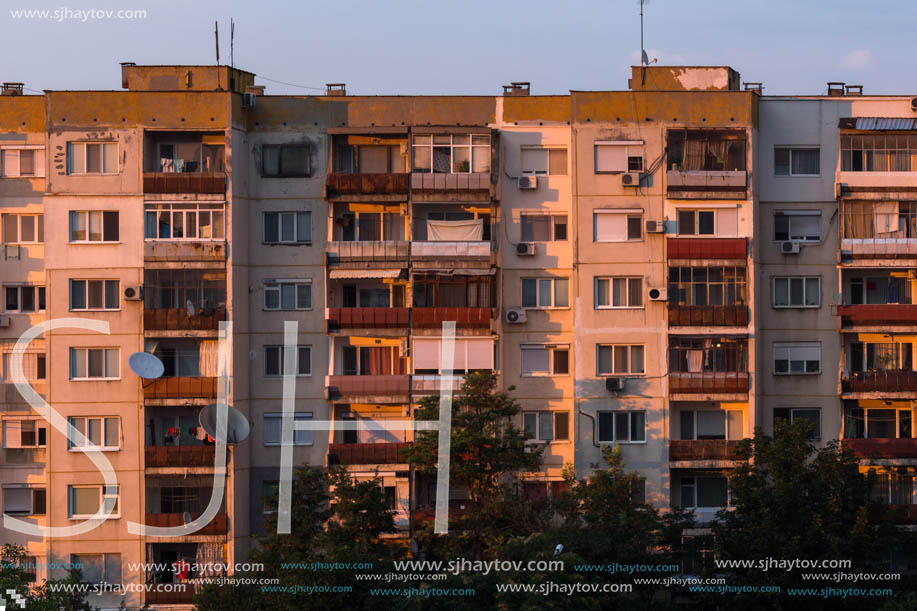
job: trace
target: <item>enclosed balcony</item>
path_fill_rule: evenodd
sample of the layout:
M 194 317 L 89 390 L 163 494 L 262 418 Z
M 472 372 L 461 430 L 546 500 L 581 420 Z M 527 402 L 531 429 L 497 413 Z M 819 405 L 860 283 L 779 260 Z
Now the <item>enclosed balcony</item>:
M 917 201 L 854 201 L 843 199 L 840 205 L 840 227 L 842 263 L 846 258 L 859 259 L 917 259 Z
M 226 229 L 225 224 L 225 205 L 222 201 L 217 203 L 205 202 L 184 203 L 170 202 L 168 203 L 145 203 L 144 208 L 144 260 L 148 262 L 208 262 L 221 263 L 225 262 L 227 254 L 225 242 Z
M 328 333 L 350 334 L 354 332 L 385 336 L 405 336 L 410 326 L 410 310 L 405 303 L 407 286 L 406 281 L 375 279 L 342 279 L 329 281 L 327 302 L 330 307 L 326 308 L 326 328 Z
M 869 439 L 843 439 L 843 446 L 852 450 L 858 459 L 917 459 L 917 438 L 871 438 Z
M 153 331 L 171 332 L 190 331 L 218 331 L 220 322 L 226 320 L 226 272 L 221 269 L 206 270 L 194 269 L 147 269 L 144 273 L 144 332 Z
M 669 445 L 669 458 L 670 462 L 690 461 L 735 460 L 739 442 L 735 441 L 703 439 L 705 440 L 670 440 Z
M 885 458 L 912 459 L 917 457 L 917 440 L 914 436 L 914 415 L 910 401 L 888 401 L 882 402 L 845 400 L 844 415 L 843 446 L 852 449 L 859 459 Z
M 380 442 L 376 443 L 354 443 L 330 444 L 328 451 L 328 465 L 334 465 L 402 464 L 406 462 L 404 454 L 411 447 L 412 443 L 400 442 Z
M 878 393 L 881 397 L 910 396 L 917 392 L 917 373 L 913 367 L 913 344 L 909 342 L 896 342 L 880 343 L 853 341 L 847 343 L 844 348 L 845 362 L 841 372 L 842 393 Z
M 192 519 L 197 519 L 208 506 L 213 488 L 213 476 L 153 476 L 147 475 L 145 482 L 146 516 L 146 524 L 150 526 L 173 527 L 185 525 L 185 514 L 189 514 Z M 224 535 L 228 534 L 228 517 L 223 506 L 210 523 L 188 536 Z
M 146 561 L 150 567 L 144 576 L 147 584 L 172 584 L 170 588 L 157 589 L 153 587 L 145 593 L 145 602 L 149 605 L 192 605 L 194 595 L 203 588 L 203 584 L 195 584 L 189 580 L 204 577 L 215 578 L 225 574 L 223 568 L 227 562 L 223 542 L 173 542 L 167 543 L 158 542 L 148 544 Z M 222 518 L 225 524 L 225 513 Z
M 348 129 L 348 133 L 335 133 L 338 129 L 332 128 L 332 168 L 326 179 L 325 197 L 331 201 L 344 200 L 352 202 L 375 201 L 405 201 L 410 190 L 410 175 L 408 171 L 408 140 L 406 128 L 389 132 L 355 133 Z
M 143 380 L 144 399 L 148 405 L 161 404 L 190 404 L 194 405 L 211 403 L 217 397 L 218 383 L 218 371 L 217 366 L 218 344 L 216 340 L 146 339 L 146 348 L 163 362 L 165 371 L 162 377 L 152 380 Z
M 669 130 L 667 136 L 667 163 L 666 184 L 668 197 L 679 199 L 745 199 L 747 186 L 747 167 L 746 163 L 747 135 L 744 130 L 714 129 L 696 130 Z
M 144 173 L 143 182 L 145 194 L 225 194 L 227 182 L 225 166 L 225 148 L 226 136 L 224 132 L 159 132 L 147 131 L 144 135 L 143 151 L 144 159 Z
M 889 331 L 897 327 L 899 331 L 911 331 L 917 324 L 917 305 L 913 304 L 912 283 L 916 276 L 913 270 L 847 268 L 843 270 L 842 287 L 842 304 L 837 306 L 836 314 L 841 317 L 841 330 L 860 331 Z
M 668 288 L 668 322 L 670 327 L 748 326 L 749 310 L 747 302 L 746 268 L 729 266 L 697 267 L 682 267 L 670 266 Z
M 412 267 L 417 271 L 427 271 L 461 269 L 489 269 L 495 260 L 494 253 L 496 246 L 492 240 L 493 228 L 490 208 L 470 205 L 441 205 L 432 204 L 416 207 L 413 219 L 411 251 Z
M 730 399 L 745 400 L 749 389 L 748 360 L 747 340 L 743 338 L 670 336 L 669 353 L 669 393 L 674 399 L 691 400 L 713 399 L 726 400 Z
M 169 445 L 167 446 L 145 446 L 145 468 L 214 468 L 215 445 L 179 446 Z
M 496 177 L 492 167 L 492 147 L 496 139 L 489 128 L 480 128 L 472 133 L 414 134 L 411 141 L 412 157 L 411 191 L 415 200 L 441 201 L 445 199 L 457 201 L 466 200 L 470 197 L 481 200 L 492 199 L 495 194 Z
M 407 218 L 401 205 L 381 205 L 336 203 L 332 206 L 329 229 L 330 238 L 327 249 L 327 262 L 329 266 L 341 267 L 343 271 L 382 269 L 392 270 L 392 277 L 397 277 L 399 270 L 406 267 L 409 255 Z
M 372 375 L 336 375 L 326 376 L 326 398 L 331 402 L 360 403 L 405 403 L 409 401 L 410 387 L 410 376 L 406 374 Z
M 413 295 L 412 326 L 415 330 L 426 329 L 442 329 L 443 322 L 454 321 L 458 329 L 490 329 L 495 310 L 492 306 L 495 296 L 495 283 L 492 275 L 456 275 L 414 274 Z
M 364 403 L 377 404 L 408 403 L 410 394 L 410 381 L 408 373 L 408 359 L 404 354 L 405 340 L 382 338 L 367 341 L 367 337 L 350 337 L 335 337 L 332 343 L 332 359 L 334 375 L 326 376 L 326 399 L 336 403 Z
M 745 261 L 747 254 L 746 238 L 667 238 L 667 259 L 672 260 L 724 260 Z

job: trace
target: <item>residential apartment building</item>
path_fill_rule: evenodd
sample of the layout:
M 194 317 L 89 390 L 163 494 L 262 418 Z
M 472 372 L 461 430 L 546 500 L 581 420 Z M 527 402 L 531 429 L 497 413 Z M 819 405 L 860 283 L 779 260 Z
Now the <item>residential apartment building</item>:
M 356 478 L 380 477 L 401 537 L 432 515 L 436 484 L 413 475 L 402 454 L 414 432 L 376 428 L 373 423 L 410 420 L 419 402 L 472 370 L 492 370 L 523 408 L 518 421 L 544 449 L 542 471 L 523 474 L 526 492 L 535 499 L 560 493 L 565 465 L 583 477 L 600 464 L 603 445 L 619 446 L 628 468 L 642 473 L 646 498 L 656 505 L 692 507 L 701 525 L 728 502 L 727 476 L 736 442 L 780 418 L 814 420 L 818 443 L 840 438 L 881 473 L 872 479 L 875 496 L 914 508 L 913 358 L 914 207 L 911 153 L 917 147 L 911 97 L 864 96 L 854 88 L 833 89 L 823 96 L 768 97 L 728 67 L 635 67 L 628 90 L 532 96 L 527 83 L 512 83 L 498 96 L 353 96 L 335 84 L 322 96 L 266 96 L 252 74 L 223 66 L 122 66 L 122 91 L 52 91 L 29 97 L 8 83 L 0 96 L 2 253 L 0 502 L 7 514 L 41 526 L 71 526 L 116 501 L 115 519 L 77 537 L 51 538 L 4 531 L 3 541 L 23 543 L 37 562 L 83 562 L 91 580 L 130 583 L 175 582 L 185 575 L 127 570 L 130 563 L 242 562 L 259 533 L 279 477 L 285 323 L 297 323 L 295 420 L 333 421 L 332 430 L 294 433 L 294 464 L 344 467 Z M 223 321 L 232 323 L 230 402 L 252 425 L 248 440 L 229 446 L 227 484 L 216 519 L 193 535 L 165 538 L 129 534 L 126 522 L 175 527 L 204 512 L 213 488 L 215 451 L 198 425 L 199 410 L 217 400 L 217 337 Z M 70 317 L 108 323 L 108 334 L 72 327 L 59 327 L 32 341 L 24 358 L 26 379 L 116 468 L 118 488 L 107 488 L 89 455 L 35 414 L 12 386 L 8 357 L 17 338 L 35 323 Z M 126 362 L 138 350 L 153 353 L 165 364 L 162 378 L 141 381 Z M 125 596 L 126 606 L 189 604 L 189 594 L 154 592 Z M 453 373 L 441 363 L 444 321 L 456 324 Z M 454 485 L 449 506 L 460 512 L 467 495 Z M 121 597 L 107 595 L 92 604 L 117 607 Z

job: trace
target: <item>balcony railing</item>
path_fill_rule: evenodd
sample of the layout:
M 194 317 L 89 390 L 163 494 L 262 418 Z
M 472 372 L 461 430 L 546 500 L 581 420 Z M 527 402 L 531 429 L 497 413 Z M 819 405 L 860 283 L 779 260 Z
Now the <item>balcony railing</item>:
M 146 513 L 146 525 L 156 527 L 176 527 L 185 525 L 184 515 L 181 513 Z M 201 536 L 226 535 L 228 532 L 228 516 L 224 513 L 220 513 L 215 515 L 211 522 L 188 536 Z M 200 517 L 200 514 L 192 514 L 193 519 Z
M 405 173 L 356 174 L 346 173 L 334 173 L 327 176 L 326 185 L 326 197 L 333 198 L 340 196 L 359 195 L 395 195 L 408 194 L 410 190 L 410 175 Z
M 411 241 L 411 257 L 416 258 L 424 258 L 431 259 L 440 258 L 457 259 L 480 258 L 489 258 L 492 251 L 492 243 L 488 241 Z
M 146 591 L 145 596 L 145 602 L 150 605 L 192 605 L 194 596 L 196 595 L 195 584 L 189 582 L 184 584 L 185 588 L 182 590 L 160 591 L 153 589 Z
M 407 329 L 410 324 L 410 309 L 405 307 L 383 308 L 367 307 L 363 308 L 326 308 L 326 319 L 328 331 L 334 331 L 342 329 L 396 329 L 400 328 Z
M 669 377 L 669 394 L 743 394 L 748 392 L 749 386 L 748 372 L 670 372 Z
M 411 178 L 411 190 L 417 192 L 442 192 L 451 191 L 455 192 L 486 191 L 491 190 L 491 173 L 412 173 Z
M 394 401 L 401 402 L 400 398 L 407 396 L 410 392 L 410 375 L 333 375 L 326 377 L 326 391 L 329 401 L 340 398 L 363 397 L 378 397 L 382 398 L 389 397 Z
M 917 326 L 917 304 L 864 304 L 860 305 L 837 305 L 837 315 L 842 317 L 842 324 L 846 326 L 861 325 L 883 325 L 891 323 Z
M 747 251 L 745 238 L 667 238 L 668 259 L 738 259 L 745 260 Z
M 745 305 L 710 305 L 702 306 L 690 305 L 670 304 L 668 308 L 669 326 L 748 326 L 749 308 Z
M 669 445 L 669 461 L 710 460 L 735 460 L 739 441 L 719 440 L 670 440 Z
M 917 392 L 917 371 L 905 370 L 878 370 L 880 371 L 850 372 L 843 377 L 843 392 L 884 392 L 888 393 L 901 392 Z
M 411 313 L 412 327 L 417 328 L 441 328 L 444 321 L 455 321 L 458 328 L 489 328 L 493 314 L 493 308 L 470 307 L 458 308 L 443 308 L 432 307 L 428 308 L 412 308 Z
M 145 446 L 145 464 L 146 468 L 157 467 L 214 467 L 215 446 L 201 445 L 199 446 Z
M 329 265 L 340 262 L 370 263 L 372 262 L 393 261 L 406 262 L 409 255 L 408 241 L 334 241 L 328 243 L 327 253 Z
M 391 464 L 405 463 L 403 452 L 411 447 L 412 443 L 399 443 L 390 442 L 384 443 L 329 444 L 328 461 L 329 465 L 338 464 L 342 465 Z
M 450 524 L 467 514 L 472 510 L 472 504 L 470 500 L 449 500 L 449 508 L 448 512 Z M 432 505 L 429 506 L 419 507 L 414 510 L 413 515 L 415 527 L 420 527 L 426 522 L 433 521 L 435 517 L 435 507 Z
M 439 394 L 451 386 L 451 390 L 455 393 L 459 392 L 464 382 L 464 375 L 455 375 L 449 376 L 433 374 L 416 374 L 411 376 L 411 382 L 412 390 L 414 395 L 428 395 Z
M 202 241 L 188 240 L 146 240 L 144 246 L 144 261 L 176 261 L 183 262 L 196 261 L 213 262 L 217 263 L 225 261 L 226 255 L 225 241 L 221 240 Z
M 196 310 L 194 316 L 190 315 L 186 308 L 144 308 L 144 330 L 218 330 L 220 321 L 226 321 L 226 308 Z
M 143 178 L 144 193 L 181 193 L 204 194 L 223 194 L 226 190 L 226 174 L 222 172 L 204 173 L 186 173 L 175 172 L 171 173 L 144 173 Z
M 743 171 L 697 171 L 669 170 L 666 175 L 667 191 L 671 194 L 675 193 L 691 198 L 744 198 L 747 186 L 747 173 Z
M 145 399 L 213 399 L 217 398 L 218 377 L 162 377 L 157 379 L 145 381 L 143 386 Z
M 857 458 L 862 459 L 875 458 L 917 458 L 917 438 L 876 438 L 874 439 L 843 439 L 843 445 L 853 451 Z

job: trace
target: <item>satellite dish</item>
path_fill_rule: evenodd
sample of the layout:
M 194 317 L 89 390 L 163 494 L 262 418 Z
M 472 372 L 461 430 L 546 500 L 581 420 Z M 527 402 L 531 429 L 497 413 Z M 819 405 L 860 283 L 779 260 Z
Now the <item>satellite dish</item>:
M 182 517 L 183 519 L 183 523 L 186 525 L 190 524 L 193 520 L 191 514 L 188 512 L 184 512 Z
M 189 299 L 186 303 L 186 310 L 188 314 L 189 317 L 194 317 L 195 313 L 195 308 L 193 302 Z
M 151 353 L 145 352 L 136 352 L 130 356 L 128 360 L 129 368 L 138 376 L 145 379 L 155 379 L 161 377 L 164 372 L 164 365 L 160 359 Z
M 250 426 L 246 417 L 238 410 L 231 406 L 227 406 L 227 415 L 226 442 L 230 444 L 238 443 L 245 440 L 248 436 L 250 432 Z M 199 422 L 202 428 L 213 438 L 217 439 L 217 404 L 210 404 L 201 410 L 199 417 Z

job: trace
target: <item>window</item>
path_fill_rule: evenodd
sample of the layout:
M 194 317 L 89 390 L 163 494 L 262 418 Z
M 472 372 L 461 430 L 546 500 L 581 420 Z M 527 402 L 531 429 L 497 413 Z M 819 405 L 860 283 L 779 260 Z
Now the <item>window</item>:
M 106 553 L 104 554 L 71 554 L 70 559 L 71 565 L 82 566 L 81 573 L 83 583 L 94 584 L 102 583 L 111 584 L 122 584 L 121 568 L 121 553 Z
M 262 514 L 267 515 L 277 513 L 277 509 L 279 504 L 279 481 L 275 480 L 266 480 L 262 482 Z
M 738 440 L 743 438 L 743 415 L 741 410 L 682 410 L 680 414 L 680 440 Z
M 911 155 L 917 152 L 917 136 L 901 134 L 865 134 L 851 135 L 843 134 L 840 139 L 841 171 L 862 172 L 907 172 L 912 171 L 912 162 Z
M 312 284 L 307 282 L 280 282 L 265 284 L 264 295 L 264 310 L 308 310 L 312 308 Z
M 567 150 L 562 148 L 521 148 L 521 173 L 525 175 L 567 175 Z
M 644 411 L 609 411 L 605 412 L 598 412 L 598 442 L 603 443 L 644 443 L 646 439 L 646 416 Z
M 801 241 L 816 242 L 821 240 L 821 211 L 776 211 L 774 218 L 774 241 Z
M 881 473 L 871 470 L 866 476 L 870 499 L 873 503 L 899 505 L 912 505 L 917 504 L 917 500 L 914 496 L 915 490 L 915 472 L 911 469 L 906 471 L 901 470 L 896 473 L 892 469 Z
M 773 282 L 773 304 L 775 308 L 795 308 L 820 307 L 820 277 L 815 277 L 774 277 Z
M 276 446 L 282 444 L 282 428 L 283 412 L 270 412 L 264 414 L 263 420 L 264 430 L 264 446 Z M 312 445 L 314 441 L 314 431 L 308 430 L 294 430 L 293 437 L 293 445 L 302 446 Z M 312 412 L 294 412 L 294 422 L 311 421 L 313 416 Z
M 680 491 L 681 507 L 694 508 L 717 508 L 727 506 L 729 501 L 728 494 L 728 481 L 726 477 L 688 477 L 682 476 L 680 483 Z
M 87 449 L 112 450 L 120 449 L 121 442 L 119 417 L 69 417 L 68 421 L 70 426 L 85 437 L 85 441 L 80 441 L 75 435 L 73 439 L 68 439 L 68 449 L 81 448 Z
M 854 408 L 847 410 L 845 414 L 844 437 L 849 438 L 903 438 L 908 439 L 913 437 L 913 428 L 914 414 L 911 409 L 875 408 Z
M 42 380 L 46 379 L 46 354 L 32 351 L 23 353 L 22 366 L 24 378 L 29 381 Z M 13 381 L 11 362 L 12 356 L 12 351 L 0 353 L 0 381 L 11 382 Z M 12 344 L 8 345 L 12 348 Z
M 412 140 L 412 153 L 413 162 L 412 171 L 416 173 L 489 173 L 491 169 L 491 141 L 489 135 L 453 134 L 455 135 L 442 134 L 444 135 L 413 135 Z
M 46 308 L 46 289 L 42 286 L 4 286 L 5 299 L 4 310 L 10 313 L 14 312 L 27 313 L 44 311 Z
M 118 379 L 120 375 L 119 370 L 119 349 L 115 348 L 70 348 L 70 380 L 97 379 Z
M 712 210 L 688 210 L 680 209 L 678 212 L 678 235 L 715 235 L 715 212 Z
M 187 141 L 183 142 L 162 142 L 158 143 L 159 155 L 159 166 L 156 171 L 163 173 L 211 173 L 223 171 L 224 153 L 224 144 L 208 143 L 225 141 L 223 134 L 207 134 L 196 142 Z
M 70 242 L 119 242 L 119 211 L 70 211 Z
M 191 204 L 167 203 L 163 204 L 149 204 L 145 205 L 144 238 L 150 240 L 183 240 L 200 241 L 225 239 L 225 226 L 224 205 L 203 203 Z
M 2 238 L 4 244 L 40 243 L 44 242 L 44 227 L 43 214 L 2 214 Z
M 817 440 L 821 440 L 820 431 L 820 409 L 806 408 L 774 408 L 774 415 L 775 421 L 779 419 L 788 420 L 791 424 L 797 420 L 807 420 L 813 423 L 813 430 L 809 439 Z
M 727 267 L 669 267 L 668 295 L 669 303 L 688 306 L 714 306 L 747 304 L 746 283 L 746 267 Z
M 594 147 L 595 173 L 619 173 L 629 171 L 642 171 L 643 165 L 643 141 L 595 141 Z
M 633 212 L 606 210 L 595 210 L 593 215 L 594 225 L 593 238 L 595 242 L 618 242 L 642 239 L 643 212 Z
M 391 510 L 397 510 L 397 491 L 395 486 L 384 486 L 382 487 L 384 503 L 387 508 Z
M 310 158 L 308 145 L 262 145 L 262 177 L 305 177 L 310 175 Z
M 546 241 L 567 241 L 567 215 L 538 215 L 524 214 L 520 216 L 521 234 L 521 241 L 525 242 Z
M 525 432 L 530 436 L 530 440 L 537 441 L 569 440 L 569 412 L 532 411 L 532 412 L 523 412 L 523 423 Z
M 264 370 L 264 376 L 283 376 L 283 352 L 284 346 L 274 345 L 264 346 L 264 355 L 265 357 Z M 298 345 L 297 350 L 295 367 L 296 375 L 303 376 L 311 376 L 311 346 L 303 345 Z
M 3 423 L 4 442 L 3 447 L 9 449 L 24 449 L 46 447 L 47 443 L 47 428 L 41 424 L 36 420 L 5 420 Z
M 3 148 L 0 152 L 0 176 L 7 178 L 23 177 L 28 178 L 44 176 L 44 148 Z
M 820 150 L 817 148 L 799 148 L 775 147 L 774 151 L 775 153 L 775 175 L 780 176 L 817 176 L 820 172 Z
M 563 375 L 569 374 L 569 346 L 535 345 L 521 345 L 522 354 L 521 365 L 523 376 L 540 376 Z
M 643 279 L 638 277 L 596 277 L 594 282 L 595 308 L 599 309 L 606 308 L 643 308 Z
M 67 173 L 73 175 L 84 174 L 118 174 L 118 142 L 68 142 Z
M 887 343 L 863 342 L 853 342 L 849 344 L 847 364 L 850 371 L 855 372 L 913 371 L 913 344 L 909 342 L 891 342 Z
M 733 373 L 743 373 L 747 371 L 747 340 L 727 337 L 694 337 L 672 336 L 669 343 L 669 372 L 674 373 L 701 373 L 710 372 Z
M 745 130 L 728 130 L 707 129 L 703 130 L 668 130 L 666 157 L 669 171 L 746 171 L 746 150 L 747 136 Z
M 117 310 L 120 306 L 120 282 L 116 280 L 80 280 L 70 279 L 70 311 L 89 310 Z
M 277 243 L 310 243 L 312 229 L 311 212 L 267 212 L 263 214 L 264 224 L 264 243 L 270 244 Z
M 821 346 L 820 342 L 804 343 L 792 343 L 774 342 L 774 374 L 819 374 L 821 362 Z
M 644 374 L 644 345 L 605 345 L 597 344 L 596 349 L 596 376 L 606 376 L 624 374 Z
M 522 283 L 522 303 L 524 308 L 569 308 L 569 278 L 523 278 Z
M 70 485 L 68 489 L 68 515 L 71 519 L 84 518 L 90 518 L 103 508 L 110 511 L 112 517 L 119 517 L 119 486 L 89 485 Z
M 25 484 L 11 485 L 4 486 L 2 490 L 3 496 L 3 513 L 8 514 L 33 515 L 46 515 L 46 489 L 29 487 Z

